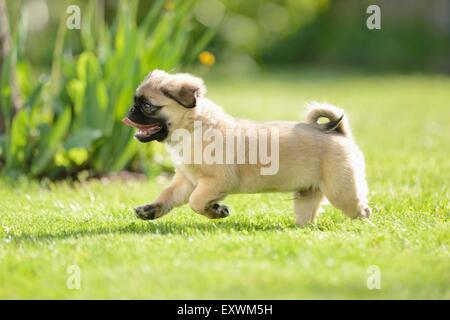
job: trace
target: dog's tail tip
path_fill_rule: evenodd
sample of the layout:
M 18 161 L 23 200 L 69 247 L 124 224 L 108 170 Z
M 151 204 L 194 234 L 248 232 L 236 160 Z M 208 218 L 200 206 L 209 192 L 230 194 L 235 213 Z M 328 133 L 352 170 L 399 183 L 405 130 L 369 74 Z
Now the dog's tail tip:
M 351 132 L 349 124 L 342 110 L 332 105 L 324 103 L 312 102 L 307 105 L 308 111 L 306 118 L 306 122 L 313 125 L 322 131 L 327 132 L 336 132 L 350 137 Z M 327 118 L 329 121 L 325 123 L 318 123 L 319 118 Z

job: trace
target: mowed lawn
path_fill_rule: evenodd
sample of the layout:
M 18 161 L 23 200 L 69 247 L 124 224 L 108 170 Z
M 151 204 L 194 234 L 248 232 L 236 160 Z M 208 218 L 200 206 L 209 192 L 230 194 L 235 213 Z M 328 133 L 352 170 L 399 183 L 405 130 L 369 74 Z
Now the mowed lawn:
M 232 208 L 232 215 L 225 220 L 211 221 L 197 215 L 185 206 L 156 221 L 145 222 L 136 219 L 131 208 L 152 201 L 169 181 L 162 179 L 148 181 L 95 181 L 79 183 L 38 183 L 21 180 L 12 183 L 0 182 L 0 298 L 73 298 L 204 299 L 227 298 L 310 299 L 360 298 L 364 299 L 385 298 L 429 298 L 450 299 L 450 206 L 449 202 L 450 162 L 450 78 L 435 76 L 366 75 L 299 71 L 286 73 L 267 73 L 235 82 L 217 78 L 208 80 L 209 96 L 234 115 L 261 120 L 278 119 L 301 120 L 304 102 L 311 100 L 328 101 L 345 109 L 352 125 L 354 134 L 366 157 L 373 225 L 366 222 L 350 220 L 328 204 L 316 224 L 300 229 L 295 226 L 290 194 L 237 195 L 228 197 L 225 202 Z M 381 277 L 381 289 L 369 290 L 367 284 L 369 266 L 378 266 Z M 82 287 L 74 290 L 66 286 L 72 265 L 79 267 Z

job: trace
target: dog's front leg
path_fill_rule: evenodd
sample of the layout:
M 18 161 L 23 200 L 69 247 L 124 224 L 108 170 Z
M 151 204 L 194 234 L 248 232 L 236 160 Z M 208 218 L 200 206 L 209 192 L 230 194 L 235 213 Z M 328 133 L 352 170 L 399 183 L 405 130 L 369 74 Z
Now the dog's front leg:
M 218 183 L 219 179 L 215 179 L 207 177 L 203 177 L 198 180 L 198 183 L 195 189 L 192 193 L 189 199 L 189 203 L 192 209 L 196 212 L 209 218 L 213 219 L 224 218 L 230 215 L 230 211 L 227 206 L 217 203 L 224 198 L 226 194 Z
M 177 172 L 174 177 L 171 183 L 159 196 L 156 201 L 151 204 L 149 204 L 135 208 L 135 212 L 138 218 L 145 220 L 151 220 L 159 218 L 166 214 L 173 208 L 181 205 L 187 203 L 189 197 L 194 189 L 194 185 L 186 178 L 184 174 Z

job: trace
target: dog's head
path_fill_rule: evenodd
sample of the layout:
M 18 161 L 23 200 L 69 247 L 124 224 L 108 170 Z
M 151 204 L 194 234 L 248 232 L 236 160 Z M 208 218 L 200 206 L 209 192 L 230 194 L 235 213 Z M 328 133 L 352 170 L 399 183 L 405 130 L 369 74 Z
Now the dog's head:
M 155 70 L 147 75 L 136 91 L 134 98 L 134 104 L 129 110 L 127 115 L 122 122 L 137 129 L 135 136 L 140 142 L 149 142 L 154 140 L 161 141 L 165 140 L 171 131 L 179 127 L 186 113 L 196 107 L 198 101 L 204 94 L 206 90 L 203 80 L 188 74 L 179 73 L 177 74 L 169 74 L 160 70 Z

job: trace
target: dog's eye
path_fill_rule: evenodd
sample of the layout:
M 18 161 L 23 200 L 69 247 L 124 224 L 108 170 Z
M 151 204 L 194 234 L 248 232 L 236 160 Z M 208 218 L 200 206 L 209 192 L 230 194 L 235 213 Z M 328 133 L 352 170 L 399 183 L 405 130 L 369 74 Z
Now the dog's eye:
M 154 106 L 148 103 L 144 103 L 143 105 L 142 103 L 142 108 L 144 112 L 149 113 L 153 113 L 160 109 L 162 107 L 156 106 Z

